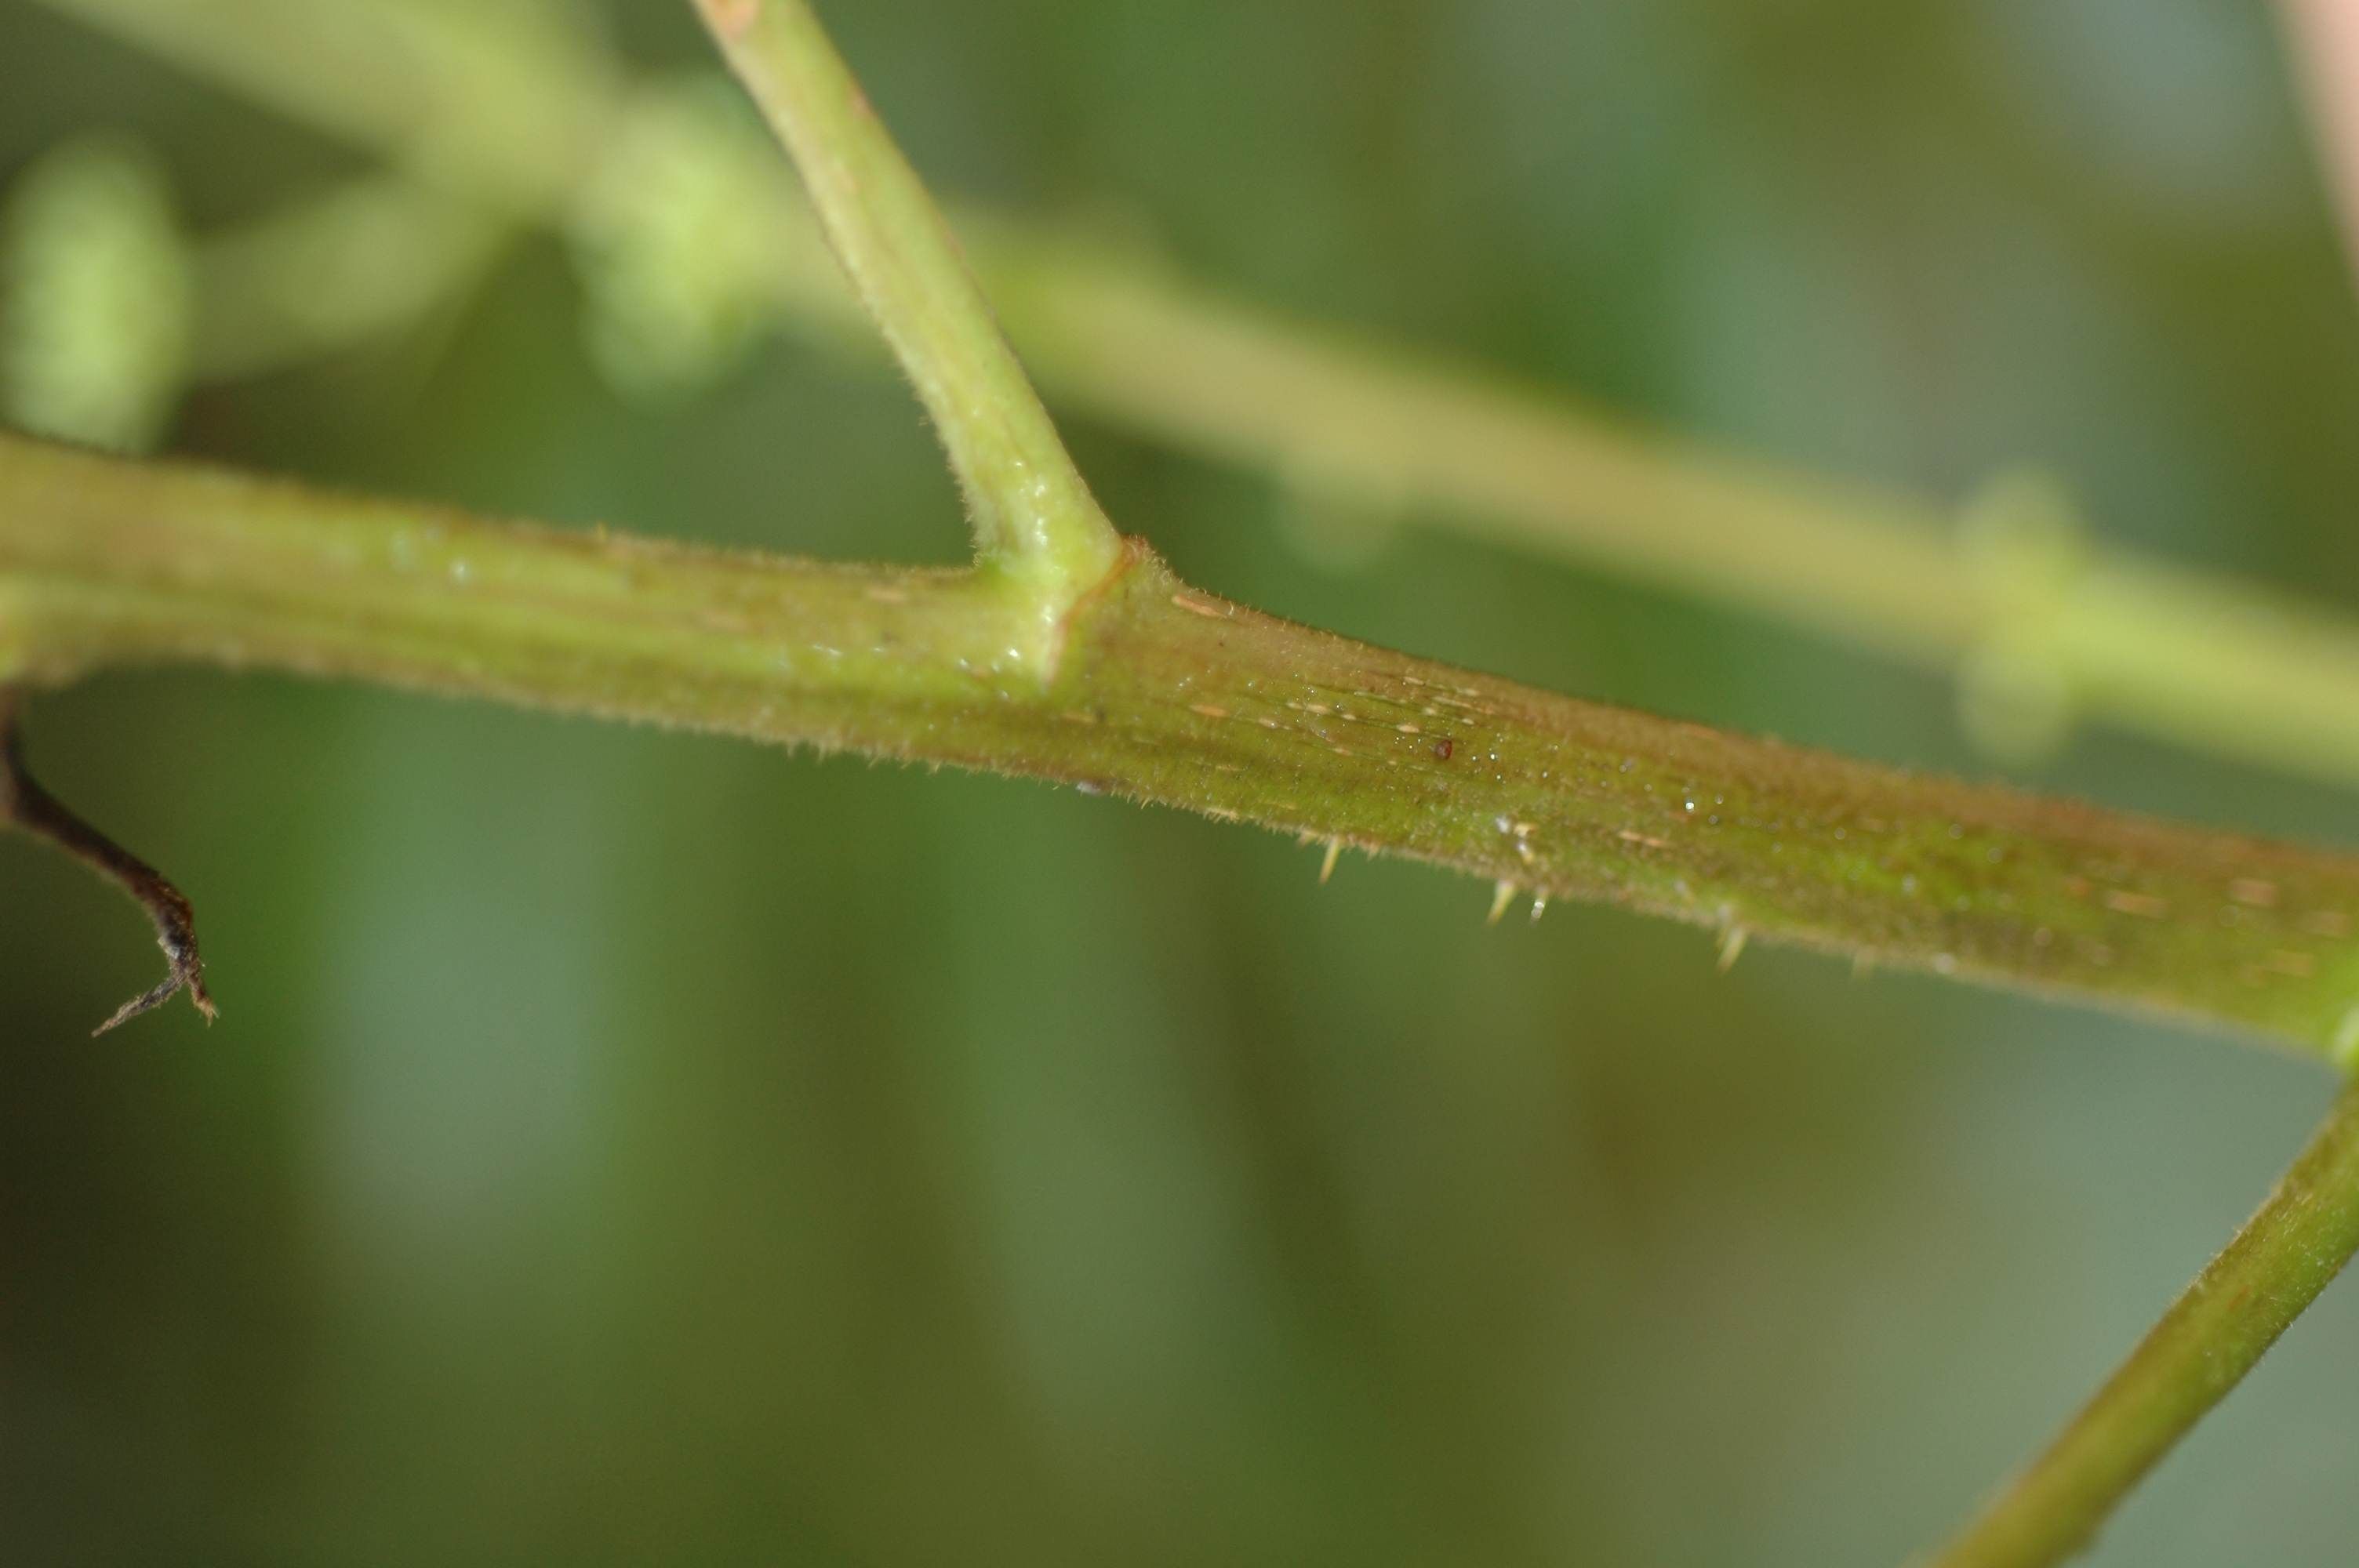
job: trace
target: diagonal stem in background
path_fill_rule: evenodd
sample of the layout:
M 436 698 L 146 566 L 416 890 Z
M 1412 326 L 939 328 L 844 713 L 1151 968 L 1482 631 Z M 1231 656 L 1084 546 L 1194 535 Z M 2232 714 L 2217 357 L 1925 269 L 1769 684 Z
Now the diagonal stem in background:
M 148 991 L 126 1002 L 93 1033 L 101 1036 L 136 1017 L 157 1009 L 184 989 L 209 1022 L 219 1015 L 206 986 L 190 903 L 163 875 L 75 815 L 32 777 L 23 759 L 21 726 L 23 690 L 0 687 L 0 820 L 49 843 L 117 884 L 148 913 L 168 961 L 168 975 Z
M 2359 1251 L 2359 1085 L 2345 1088 L 2324 1125 L 2261 1208 L 2186 1292 L 2108 1382 L 2049 1447 L 1991 1502 L 1977 1521 L 1927 1568 L 2048 1568 L 2086 1549 L 2107 1517 L 2157 1463 L 2249 1372 L 2271 1346 Z

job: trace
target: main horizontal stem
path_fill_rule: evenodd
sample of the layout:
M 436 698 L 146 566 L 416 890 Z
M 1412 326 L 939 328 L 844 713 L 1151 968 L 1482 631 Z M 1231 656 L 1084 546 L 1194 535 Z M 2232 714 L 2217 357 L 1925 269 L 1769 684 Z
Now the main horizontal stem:
M 512 524 L 177 465 L 131 463 L 0 436 L 0 681 L 64 682 L 106 666 L 188 661 L 282 669 L 1047 779 L 1409 856 L 1552 897 L 1591 899 L 1938 972 L 2197 1017 L 2332 1054 L 2359 1047 L 2359 856 L 2260 841 L 1903 773 L 1547 694 L 1276 620 L 1184 587 L 1141 547 L 1066 618 L 1056 676 L 1046 684 L 1016 647 L 1030 603 L 995 577 L 826 566 Z

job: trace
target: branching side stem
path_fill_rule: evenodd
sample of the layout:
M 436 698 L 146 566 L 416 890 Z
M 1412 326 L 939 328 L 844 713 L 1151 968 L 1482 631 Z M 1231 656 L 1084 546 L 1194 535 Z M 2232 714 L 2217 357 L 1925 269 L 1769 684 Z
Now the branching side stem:
M 1122 559 L 1122 542 L 1095 503 L 971 276 L 929 193 L 886 132 L 804 0 L 696 0 L 697 10 L 801 171 L 832 246 L 933 418 L 970 509 L 982 559 L 1035 590 L 1043 633 Z

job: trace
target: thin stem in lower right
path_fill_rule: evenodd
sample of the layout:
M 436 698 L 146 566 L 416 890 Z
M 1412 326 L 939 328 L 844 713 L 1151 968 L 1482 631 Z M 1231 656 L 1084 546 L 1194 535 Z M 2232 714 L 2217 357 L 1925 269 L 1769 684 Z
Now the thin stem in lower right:
M 2104 1521 L 2152 1467 L 2249 1372 L 2277 1337 L 2359 1251 L 2359 1084 L 2345 1089 L 2324 1125 L 2263 1206 L 2180 1299 L 2109 1381 L 2042 1455 L 2013 1481 L 1929 1568 L 2047 1568 L 2089 1547 Z

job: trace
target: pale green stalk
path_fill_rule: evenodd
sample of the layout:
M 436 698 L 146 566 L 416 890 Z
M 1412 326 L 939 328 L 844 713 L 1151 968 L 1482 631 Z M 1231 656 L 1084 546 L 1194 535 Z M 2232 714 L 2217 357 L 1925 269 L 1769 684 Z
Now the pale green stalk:
M 306 124 L 380 151 L 406 169 L 519 212 L 546 212 L 562 201 L 598 149 L 619 87 L 603 53 L 577 30 L 516 6 L 459 0 L 42 0 Z
M 967 502 L 983 563 L 1017 578 L 1038 592 L 1044 632 L 1122 558 L 1121 540 L 1096 504 L 973 279 L 930 197 L 875 114 L 803 0 L 698 0 L 698 11 L 800 169 L 835 254 L 932 416 Z

